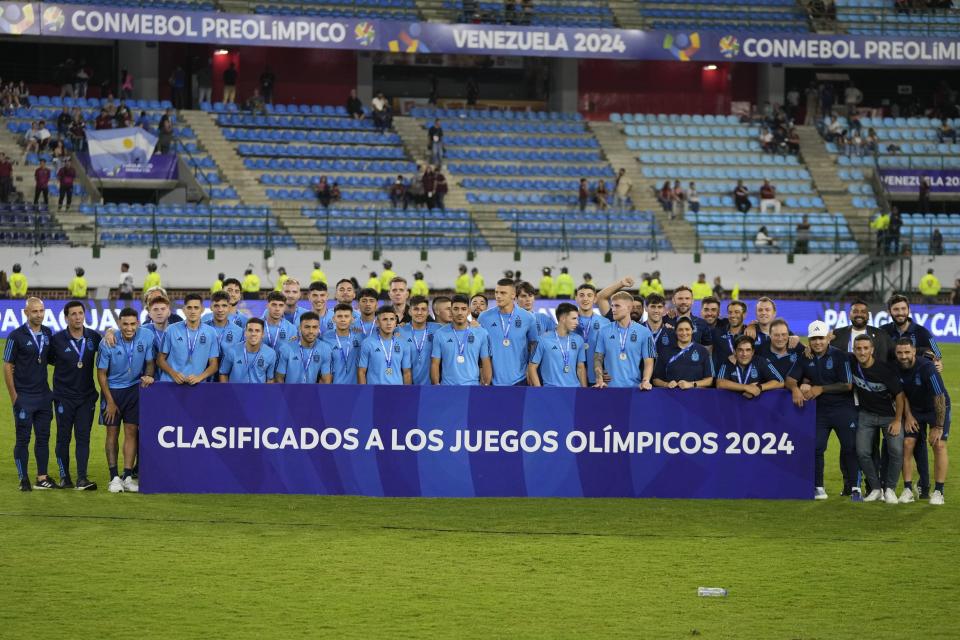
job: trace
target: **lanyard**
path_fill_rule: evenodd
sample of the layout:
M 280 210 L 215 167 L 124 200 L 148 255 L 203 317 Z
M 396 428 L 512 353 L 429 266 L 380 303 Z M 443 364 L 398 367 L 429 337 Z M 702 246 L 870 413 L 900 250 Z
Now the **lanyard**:
M 312 360 L 314 353 L 316 349 L 316 341 L 313 346 L 305 358 L 304 353 L 302 345 L 298 347 L 303 367 L 304 374 L 304 378 L 306 379 L 310 364 Z
M 185 327 L 187 335 L 188 360 L 191 359 L 194 352 L 196 348 L 196 344 L 200 334 L 200 329 L 198 328 L 195 332 L 193 336 L 193 340 L 191 342 L 190 329 L 187 327 Z
M 362 332 L 364 336 L 370 336 L 375 325 L 375 321 L 371 321 L 368 329 L 366 325 L 361 318 L 360 323 Z
M 498 313 L 499 316 L 503 337 L 505 340 L 509 338 L 509 334 L 510 326 L 512 325 L 515 312 L 515 308 L 508 317 L 506 323 L 504 323 L 504 317 L 502 313 Z M 539 322 L 538 325 L 539 328 Z
M 691 344 L 684 348 L 680 351 L 671 357 L 668 361 L 668 365 L 673 363 L 682 357 L 693 347 L 693 342 Z
M 350 352 L 351 342 L 352 338 L 348 336 L 347 341 L 347 348 L 346 350 L 341 342 L 340 335 L 335 333 L 335 336 L 343 364 L 344 368 L 348 367 L 347 366 L 347 358 Z
M 653 338 L 654 344 L 657 344 L 660 336 L 666 327 L 665 323 L 661 323 L 661 325 L 657 332 L 653 334 Z M 648 322 L 646 325 L 649 330 L 650 328 Z
M 245 344 L 243 350 L 244 367 L 246 376 L 249 382 L 258 382 L 251 374 L 250 368 L 248 364 L 248 357 L 249 353 Z M 260 353 L 259 347 L 258 350 L 252 354 L 254 357 L 254 364 L 256 364 L 256 359 Z
M 166 330 L 162 331 L 156 328 L 156 325 L 153 325 L 154 329 L 154 341 L 157 347 L 157 353 L 162 351 L 163 344 L 165 337 Z
M 127 346 L 127 342 L 121 338 L 120 342 L 123 350 L 126 357 L 128 366 L 127 369 L 127 373 L 132 372 L 132 365 L 134 353 L 134 343 L 136 339 L 135 335 L 133 342 L 132 340 L 129 345 L 130 347 L 128 351 Z
M 569 347 L 565 348 L 564 345 L 566 342 L 566 340 L 561 340 L 558 331 L 555 331 L 555 335 L 557 343 L 558 349 L 561 355 L 565 372 L 569 366 L 569 360 L 570 356 Z
M 424 328 L 422 337 L 419 343 L 417 342 L 416 335 L 416 330 L 411 327 L 412 340 L 416 350 L 418 354 L 418 359 L 420 358 L 426 340 L 427 334 L 427 330 L 428 329 Z
M 751 363 L 747 369 L 745 376 L 741 375 L 740 365 L 735 365 L 735 370 L 738 380 L 739 384 L 745 384 L 750 380 L 754 367 L 755 366 Z
M 618 326 L 617 329 L 619 336 L 620 350 L 621 354 L 624 354 L 626 350 L 626 340 L 628 329 L 624 328 Z
M 462 332 L 468 337 L 462 342 L 455 329 L 453 332 L 458 346 L 458 355 L 463 356 L 466 344 L 469 339 L 470 333 L 468 329 L 466 329 Z
M 85 336 L 82 336 L 79 341 L 75 341 L 71 338 L 69 339 L 69 343 L 72 349 L 77 353 L 78 357 L 78 363 L 82 363 L 86 346 L 86 340 Z
M 381 336 L 378 336 L 378 340 L 381 346 L 384 356 L 386 367 L 390 370 L 392 363 L 393 355 L 392 348 L 393 350 L 394 339 L 395 338 L 391 337 L 390 342 L 390 346 L 389 350 L 385 345 Z
M 590 329 L 592 322 L 592 317 L 580 317 L 579 322 L 579 327 L 583 336 L 585 344 L 589 344 L 589 339 Z M 586 318 L 586 322 L 582 321 Z
M 45 345 L 45 336 L 41 330 L 39 337 L 35 334 L 28 327 L 28 332 L 32 340 L 37 348 L 37 358 L 39 363 L 41 361 L 42 353 L 43 349 Z
M 269 330 L 270 325 L 266 323 L 266 331 L 268 342 L 271 347 L 275 349 L 280 336 L 281 326 L 276 327 L 276 331 L 271 338 L 270 328 Z

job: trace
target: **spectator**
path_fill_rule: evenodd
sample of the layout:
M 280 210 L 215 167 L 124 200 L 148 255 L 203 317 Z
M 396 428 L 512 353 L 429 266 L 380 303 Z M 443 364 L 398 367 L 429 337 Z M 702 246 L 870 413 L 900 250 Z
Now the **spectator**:
M 175 69 L 169 80 L 172 90 L 172 101 L 176 109 L 183 109 L 186 105 L 186 88 L 187 76 L 182 66 L 178 65 Z
M 616 180 L 614 191 L 614 202 L 616 207 L 621 209 L 626 208 L 632 189 L 632 181 L 626 175 L 625 169 L 621 168 L 618 173 Z
M 389 186 L 389 195 L 393 209 L 398 209 L 401 205 L 405 205 L 406 188 L 402 176 L 398 175 L 395 181 Z
M 438 169 L 436 172 L 436 184 L 435 201 L 436 205 L 441 211 L 445 211 L 445 205 L 444 200 L 449 188 L 448 183 L 443 173 Z
M 351 89 L 346 103 L 346 107 L 349 117 L 357 120 L 361 120 L 365 118 L 365 116 L 362 103 L 358 97 L 356 89 Z
M 25 132 L 23 137 L 24 151 L 22 160 L 25 161 L 27 155 L 32 152 L 39 152 L 39 134 L 38 123 L 35 121 L 31 123 L 31 127 L 29 131 Z
M 95 130 L 104 130 L 113 128 L 113 121 L 105 108 L 101 108 L 99 114 L 95 120 Z
M 886 238 L 890 223 L 890 215 L 881 211 L 877 215 L 870 223 L 870 228 L 876 232 L 876 253 L 881 256 L 886 247 Z
M 879 141 L 878 136 L 874 128 L 869 128 L 867 136 L 864 142 L 864 151 L 875 155 L 879 149 Z
M 47 168 L 45 160 L 41 158 L 39 162 L 39 166 L 35 172 L 35 186 L 34 199 L 33 203 L 35 207 L 37 206 L 41 195 L 43 195 L 44 207 L 48 207 L 49 203 L 48 199 L 49 195 L 49 182 L 51 174 L 49 168 Z
M 695 182 L 690 182 L 687 191 L 687 201 L 689 209 L 695 214 L 699 213 L 700 207 L 700 201 Z
M 850 118 L 855 114 L 856 110 L 863 100 L 863 93 L 855 86 L 853 82 L 850 82 L 844 92 L 844 101 L 846 108 L 847 117 Z
M 433 166 L 428 165 L 423 175 L 422 180 L 424 191 L 424 198 L 427 208 L 431 210 L 435 207 L 436 187 L 436 173 Z
M 0 153 L 0 203 L 7 203 L 13 190 L 12 172 L 13 168 L 12 160 L 4 153 Z
M 117 128 L 121 128 L 125 127 L 128 121 L 132 120 L 132 115 L 124 100 L 121 100 L 119 105 L 114 115 L 115 127 Z
M 839 119 L 836 115 L 831 115 L 827 125 L 825 139 L 829 142 L 835 141 L 838 136 L 842 135 L 843 127 Z
M 238 79 L 238 74 L 234 63 L 232 61 L 227 69 L 223 72 L 222 78 L 224 87 L 223 96 L 223 104 L 231 104 L 235 103 L 236 97 L 236 87 Z
M 943 144 L 948 137 L 953 145 L 957 143 L 957 131 L 951 126 L 946 118 L 943 118 L 940 126 L 937 131 L 937 135 L 939 143 Z
M 804 255 L 809 252 L 809 242 L 811 234 L 811 225 L 807 215 L 803 215 L 801 222 L 796 226 L 796 235 L 794 251 L 795 254 Z
M 69 211 L 72 201 L 74 181 L 76 176 L 76 173 L 72 166 L 69 158 L 65 158 L 63 167 L 61 167 L 57 174 L 59 182 L 59 188 L 58 211 L 62 209 L 64 201 L 66 199 L 66 210 Z
M 676 218 L 683 219 L 685 214 L 686 202 L 686 194 L 681 185 L 680 181 L 676 180 L 674 183 L 673 190 L 672 205 L 670 219 L 672 220 Z
M 755 247 L 762 253 L 766 253 L 771 250 L 776 251 L 778 250 L 778 246 L 776 242 L 769 234 L 766 226 L 761 226 L 758 230 L 755 239 Z
M 334 181 L 331 186 L 330 191 L 330 196 L 331 204 L 335 204 L 341 200 L 342 196 L 341 190 L 337 181 Z
M 444 153 L 443 132 L 441 121 L 437 118 L 428 131 L 428 148 L 431 164 L 438 168 L 441 166 Z
M 775 214 L 781 214 L 781 203 L 776 197 L 776 192 L 775 188 L 768 180 L 764 180 L 759 192 L 760 198 L 760 210 L 761 214 L 767 213 L 768 209 L 772 208 Z
M 57 170 L 61 165 L 64 160 L 68 157 L 64 143 L 61 139 L 56 139 L 51 145 L 49 149 L 54 170 Z
M 86 146 L 85 132 L 86 126 L 85 122 L 82 116 L 82 112 L 78 109 L 74 109 L 74 116 L 70 127 L 69 138 L 73 152 L 81 152 L 85 150 Z
M 608 192 L 605 180 L 599 178 L 594 193 L 594 200 L 599 210 L 604 211 L 608 208 Z
M 320 177 L 319 182 L 314 186 L 314 190 L 321 205 L 325 209 L 329 209 L 332 199 L 332 190 L 329 184 L 326 175 Z
M 893 207 L 890 217 L 890 221 L 887 233 L 886 242 L 886 252 L 891 255 L 900 255 L 901 230 L 903 223 L 901 214 L 897 208 Z
M 134 90 L 134 79 L 131 73 L 126 69 L 121 69 L 121 96 L 125 99 L 132 99 Z
M 956 279 L 955 282 L 953 291 L 951 295 L 951 304 L 955 306 L 960 305 L 960 279 Z
M 578 187 L 578 197 L 579 209 L 581 213 L 585 212 L 586 207 L 589 200 L 589 187 L 586 178 L 581 178 Z
M 864 154 L 866 146 L 865 140 L 861 136 L 860 131 L 855 131 L 846 141 L 846 155 L 851 156 L 855 155 L 861 158 Z
M 673 191 L 670 185 L 669 181 L 665 181 L 660 189 L 655 195 L 663 208 L 664 212 L 671 213 L 672 209 Z
M 90 75 L 87 68 L 87 64 L 85 60 L 81 60 L 77 68 L 74 80 L 75 97 L 86 99 L 88 90 Z
M 144 131 L 151 132 L 150 121 L 149 117 L 146 111 L 142 110 L 139 115 L 136 121 L 134 126 L 138 127 L 144 130 Z
M 62 138 L 67 137 L 72 119 L 67 106 L 64 106 L 57 118 L 56 125 L 58 135 Z
M 828 82 L 822 84 L 820 88 L 820 96 L 821 114 L 829 114 L 833 108 L 835 96 L 835 91 L 833 85 Z
M 763 151 L 771 154 L 776 151 L 776 146 L 773 135 L 768 128 L 763 128 L 759 137 L 759 142 Z
M 931 187 L 928 177 L 922 176 L 920 180 L 918 196 L 919 200 L 919 209 L 921 213 L 929 213 L 930 203 L 929 199 Z
M 944 241 L 943 236 L 939 228 L 935 228 L 932 233 L 930 243 L 930 251 L 932 255 L 937 256 L 943 255 L 944 249 Z
M 67 59 L 57 69 L 57 74 L 58 83 L 61 88 L 60 93 L 60 97 L 75 97 L 74 85 L 76 73 L 74 63 L 72 59 Z
M 198 97 L 197 102 L 198 106 L 204 103 L 208 103 L 212 102 L 212 71 L 209 58 L 207 64 L 200 68 L 195 75 L 198 93 Z
M 478 82 L 475 77 L 470 77 L 467 82 L 466 87 L 467 106 L 476 106 L 479 96 L 480 91 Z
M 422 166 L 418 165 L 417 169 L 409 181 L 406 193 L 404 208 L 406 210 L 409 204 L 413 202 L 414 208 L 424 204 L 424 188 Z
M 752 207 L 749 197 L 749 189 L 744 185 L 742 180 L 738 180 L 737 184 L 733 192 L 736 209 L 740 212 L 746 214 Z
M 273 104 L 273 95 L 276 79 L 271 67 L 268 64 L 260 77 L 260 92 L 264 101 L 269 104 Z
M 804 126 L 813 126 L 816 121 L 816 113 L 819 93 L 815 81 L 812 80 L 805 91 L 805 99 L 806 97 Z
M 371 104 L 372 110 L 372 116 L 375 126 L 379 133 L 383 133 L 392 126 L 392 115 L 389 103 L 381 91 L 373 99 Z
M 246 107 L 247 110 L 256 115 L 266 115 L 266 106 L 265 101 L 258 88 L 254 88 L 253 93 L 247 102 Z
M 157 150 L 163 154 L 169 153 L 173 145 L 174 137 L 173 122 L 168 118 L 164 120 L 162 118 L 158 131 L 158 137 Z
M 800 137 L 796 128 L 791 128 L 786 140 L 787 149 L 789 153 L 795 155 L 799 154 L 800 146 Z

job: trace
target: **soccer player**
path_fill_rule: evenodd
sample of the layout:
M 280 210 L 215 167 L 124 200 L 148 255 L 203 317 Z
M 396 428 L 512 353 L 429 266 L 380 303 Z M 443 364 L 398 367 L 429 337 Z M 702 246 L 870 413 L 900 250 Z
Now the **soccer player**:
M 820 500 L 828 499 L 824 484 L 824 457 L 831 431 L 835 432 L 840 445 L 840 461 L 844 485 L 841 495 L 855 495 L 853 499 L 859 501 L 860 487 L 855 485 L 859 470 L 856 449 L 857 412 L 852 391 L 852 375 L 850 357 L 845 351 L 829 345 L 828 340 L 830 331 L 826 323 L 818 320 L 811 323 L 808 328 L 808 337 L 810 357 L 802 357 L 797 366 L 793 367 L 785 381 L 785 386 L 792 394 L 794 404 L 801 408 L 806 402 L 816 401 L 815 467 L 814 498 Z
M 216 333 L 219 350 L 222 352 L 226 349 L 242 342 L 244 334 L 243 328 L 236 323 L 231 321 L 229 316 L 230 310 L 230 294 L 222 290 L 212 294 L 210 307 L 212 313 L 203 320 L 204 324 L 213 328 Z
M 579 315 L 576 307 L 572 304 L 564 302 L 557 306 L 557 328 L 551 333 L 542 334 L 532 355 L 527 370 L 527 381 L 529 386 L 566 387 L 583 387 L 587 386 L 586 363 L 586 351 L 583 340 L 580 336 L 574 333 L 579 323 Z
M 734 340 L 735 363 L 722 363 L 716 377 L 716 385 L 718 389 L 728 390 L 741 394 L 744 398 L 751 399 L 758 397 L 772 384 L 777 387 L 782 386 L 783 381 L 779 373 L 766 359 L 757 356 L 754 339 L 748 336 L 741 335 Z
M 488 307 L 488 301 L 484 293 L 478 293 L 470 297 L 470 314 L 475 321 L 482 312 L 486 311 Z
M 742 334 L 744 327 L 744 320 L 747 313 L 747 305 L 741 301 L 734 300 L 727 304 L 727 329 L 722 331 L 719 327 L 714 330 L 713 347 L 713 354 L 714 365 L 717 371 L 723 363 L 731 363 L 735 360 L 734 351 L 734 345 L 736 338 Z
M 856 300 L 850 305 L 849 314 L 850 325 L 834 329 L 831 345 L 836 348 L 851 353 L 853 352 L 854 341 L 857 336 L 865 334 L 871 337 L 876 345 L 874 357 L 880 362 L 895 362 L 895 357 L 893 339 L 882 329 L 868 325 L 869 317 L 869 306 L 862 300 Z
M 335 326 L 333 331 L 326 333 L 323 339 L 331 348 L 332 356 L 333 384 L 357 384 L 357 368 L 362 336 L 351 331 L 354 311 L 348 303 L 338 303 L 334 308 L 334 316 Z
M 930 505 L 944 505 L 944 488 L 948 467 L 947 440 L 950 428 L 951 402 L 941 376 L 932 362 L 925 358 L 918 358 L 916 348 L 909 337 L 898 338 L 896 346 L 896 357 L 900 368 L 899 378 L 906 397 L 903 472 L 904 488 L 899 498 L 899 503 L 909 503 L 914 501 L 912 477 L 912 457 L 915 446 L 920 446 L 921 437 L 929 430 L 929 441 L 934 452 L 934 470 L 935 488 L 930 497 Z
M 183 309 L 185 316 L 185 322 L 175 324 L 168 329 L 162 346 L 157 353 L 156 362 L 161 372 L 160 381 L 172 381 L 178 384 L 196 385 L 217 374 L 219 351 L 217 334 L 213 327 L 203 324 L 200 320 L 202 309 L 202 297 L 198 294 L 186 294 Z
M 344 278 L 336 282 L 335 293 L 335 299 L 338 304 L 343 304 L 352 305 L 356 296 L 356 290 L 353 283 L 350 279 Z
M 666 349 L 656 362 L 652 386 L 673 389 L 707 388 L 712 386 L 715 373 L 709 349 L 693 341 L 694 331 L 694 322 L 688 317 L 679 317 L 674 326 L 676 344 Z
M 769 329 L 770 342 L 767 352 L 764 356 L 780 374 L 784 382 L 797 365 L 800 357 L 804 350 L 802 345 L 790 350 L 789 346 L 790 330 L 786 321 L 778 318 L 771 323 Z M 770 388 L 779 388 L 774 386 Z
M 647 328 L 632 320 L 630 314 L 634 301 L 632 295 L 624 290 L 613 295 L 611 299 L 611 309 L 614 319 L 613 323 L 601 329 L 594 357 L 595 387 L 637 387 L 642 390 L 652 389 L 652 378 L 656 351 L 651 333 Z M 605 378 L 604 371 L 609 372 L 609 381 Z
M 888 311 L 893 321 L 879 327 L 894 341 L 907 336 L 916 348 L 919 355 L 933 359 L 939 373 L 943 368 L 942 355 L 936 341 L 928 330 L 914 322 L 910 315 L 910 308 L 908 299 L 904 296 L 899 294 L 891 297 L 888 303 Z
M 229 304 L 228 319 L 242 329 L 246 322 L 248 316 L 240 312 L 238 308 L 239 304 L 243 298 L 241 284 L 239 280 L 235 278 L 228 278 L 223 281 L 223 291 L 229 295 Z
M 596 374 L 592 365 L 597 344 L 601 329 L 610 324 L 609 320 L 595 311 L 594 306 L 596 298 L 596 290 L 595 285 L 584 283 L 576 290 L 576 300 L 578 307 L 578 325 L 575 331 L 584 341 L 586 359 L 587 380 L 590 387 L 596 383 Z
M 295 278 L 289 277 L 283 282 L 282 291 L 285 301 L 284 318 L 294 326 L 298 326 L 300 315 L 307 311 L 298 305 L 302 298 L 302 294 L 300 282 Z
M 300 340 L 287 348 L 285 354 L 279 354 L 276 372 L 276 382 L 281 383 L 318 383 L 330 384 L 332 380 L 332 351 L 328 344 L 319 339 L 321 323 L 320 317 L 311 310 L 301 314 L 299 332 Z M 320 281 L 310 284 L 322 284 Z
M 611 307 L 610 301 L 612 296 L 616 293 L 625 290 L 631 289 L 634 285 L 634 278 L 627 276 L 599 291 L 596 295 L 596 302 L 599 310 L 602 315 L 612 322 Z
M 469 327 L 469 301 L 466 295 L 456 293 L 451 304 L 452 321 L 438 330 L 434 338 L 431 355 L 431 380 L 433 384 L 454 385 L 491 385 L 493 373 L 490 356 L 490 339 L 486 330 L 481 327 Z
M 371 288 L 365 288 L 360 291 L 358 302 L 360 317 L 354 324 L 354 330 L 361 334 L 361 339 L 364 340 L 375 334 L 376 324 L 376 314 L 378 303 L 378 295 L 377 291 Z
M 441 325 L 449 325 L 452 321 L 452 301 L 450 297 L 444 296 L 438 296 L 433 299 L 432 306 L 433 315 L 436 322 Z
M 268 294 L 264 328 L 264 342 L 279 354 L 289 343 L 297 339 L 297 327 L 284 317 L 286 306 L 286 298 L 282 292 L 273 291 Z
M 139 487 L 134 475 L 137 462 L 139 414 L 139 387 L 146 387 L 154 382 L 155 370 L 154 360 L 155 352 L 154 336 L 147 330 L 139 327 L 137 312 L 129 307 L 122 310 L 119 315 L 119 336 L 116 344 L 112 346 L 102 344 L 99 351 L 97 366 L 97 375 L 101 393 L 100 424 L 106 427 L 105 451 L 111 480 L 108 488 L 111 493 L 128 492 L 139 492 Z M 122 478 L 118 470 L 119 429 L 122 423 L 124 430 L 124 469 Z
M 868 335 L 860 335 L 855 339 L 854 346 L 855 363 L 852 370 L 859 406 L 858 424 L 856 432 L 856 449 L 860 466 L 867 478 L 871 491 L 864 499 L 865 503 L 882 499 L 889 504 L 898 504 L 898 498 L 895 489 L 903 464 L 903 431 L 901 426 L 904 413 L 905 397 L 897 372 L 892 365 L 877 361 L 874 357 L 874 343 Z M 881 480 L 873 455 L 873 444 L 878 430 L 882 431 L 887 453 L 885 477 Z
M 668 317 L 664 318 L 664 323 L 671 328 L 675 328 L 677 320 L 682 317 L 689 318 L 694 326 L 694 332 L 693 341 L 709 348 L 712 344 L 712 332 L 710 327 L 702 318 L 692 315 L 693 294 L 689 286 L 681 285 L 674 290 L 672 298 L 673 303 L 676 313 L 676 317 Z
M 516 283 L 512 280 L 504 278 L 498 281 L 495 290 L 496 308 L 489 309 L 480 315 L 478 322 L 482 328 L 486 329 L 490 337 L 490 355 L 493 366 L 493 384 L 499 386 L 526 385 L 526 372 L 529 356 L 538 340 L 537 325 L 533 314 L 519 307 L 516 303 Z
M 147 304 L 148 318 L 144 325 L 144 329 L 150 332 L 154 343 L 154 353 L 159 354 L 165 343 L 167 332 L 172 325 L 171 318 L 170 302 L 165 296 L 160 295 L 151 299 Z M 104 336 L 104 340 L 110 347 L 115 346 L 115 336 L 113 332 L 108 330 Z
M 359 359 L 357 367 L 357 384 L 402 385 L 412 385 L 411 360 L 410 349 L 401 337 L 395 335 L 399 317 L 397 311 L 390 305 L 385 305 L 376 311 L 377 331 L 361 344 Z
M 658 358 L 677 342 L 674 329 L 665 323 L 665 299 L 657 293 L 651 293 L 646 300 L 647 319 L 643 324 L 651 333 Z
M 398 336 L 405 339 L 411 351 L 412 365 L 412 379 L 414 385 L 430 385 L 430 371 L 432 348 L 435 336 L 441 325 L 435 322 L 429 322 L 428 299 L 422 296 L 414 296 L 410 301 L 409 310 L 411 322 L 400 327 L 397 332 Z
M 14 414 L 15 438 L 14 456 L 17 468 L 21 492 L 33 489 L 55 489 L 59 486 L 47 475 L 49 456 L 50 423 L 52 419 L 51 402 L 51 391 L 48 385 L 47 364 L 52 335 L 51 330 L 42 324 L 44 316 L 44 304 L 39 298 L 31 297 L 26 300 L 25 311 L 27 322 L 11 332 L 7 338 L 4 355 L 4 377 Z M 37 468 L 36 484 L 31 485 L 28 476 L 29 444 L 32 430 L 35 438 L 34 451 Z
M 318 280 L 311 282 L 308 288 L 308 298 L 311 305 L 312 312 L 318 315 L 320 323 L 320 339 L 323 335 L 327 330 L 333 330 L 334 323 L 332 310 L 328 308 L 328 289 L 327 284 Z
M 406 279 L 400 276 L 395 276 L 390 280 L 388 291 L 389 298 L 399 319 L 401 325 L 409 323 L 411 319 L 408 307 L 408 301 L 410 293 Z
M 272 384 L 276 375 L 278 358 L 283 357 L 287 351 L 278 352 L 263 342 L 266 324 L 261 318 L 251 318 L 247 323 L 244 332 L 244 342 L 233 346 L 224 353 L 219 368 L 219 382 L 266 384 Z
M 517 303 L 519 307 L 533 314 L 537 327 L 537 335 L 553 332 L 557 326 L 557 321 L 548 314 L 542 314 L 537 312 L 534 308 L 535 297 L 536 291 L 530 282 L 520 282 L 516 284 L 517 298 Z
M 98 333 L 85 327 L 85 305 L 81 302 L 73 300 L 66 304 L 63 312 L 68 327 L 52 336 L 49 352 L 49 363 L 54 366 L 53 383 L 53 398 L 57 423 L 57 433 L 55 454 L 60 474 L 60 489 L 76 488 L 82 490 L 96 489 L 96 485 L 87 480 L 87 470 L 89 458 L 90 437 L 98 396 L 94 381 L 95 355 L 100 345 L 101 337 Z M 70 475 L 70 443 L 74 434 L 76 438 L 75 451 L 78 481 L 75 488 Z

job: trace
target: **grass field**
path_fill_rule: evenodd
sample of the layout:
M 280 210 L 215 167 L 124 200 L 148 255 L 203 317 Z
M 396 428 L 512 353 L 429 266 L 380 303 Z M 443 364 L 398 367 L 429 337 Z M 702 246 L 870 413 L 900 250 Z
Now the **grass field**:
M 960 491 L 946 490 L 947 505 L 937 508 L 922 502 L 910 505 L 854 504 L 840 497 L 835 439 L 827 456 L 828 502 L 485 499 L 460 500 L 277 496 L 115 495 L 107 493 L 102 430 L 95 426 L 90 475 L 100 483 L 100 492 L 16 492 L 11 412 L 0 411 L 0 637 L 151 638 L 409 637 L 730 638 L 960 638 Z M 960 345 L 945 345 L 946 379 L 952 398 L 960 398 Z M 698 598 L 698 585 L 729 588 L 728 598 Z

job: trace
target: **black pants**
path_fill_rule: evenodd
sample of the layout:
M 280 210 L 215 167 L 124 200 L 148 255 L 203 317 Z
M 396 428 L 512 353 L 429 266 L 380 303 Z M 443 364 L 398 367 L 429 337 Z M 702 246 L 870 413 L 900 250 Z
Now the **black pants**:
M 71 185 L 69 186 L 61 186 L 60 189 L 58 201 L 58 207 L 62 207 L 65 198 L 68 208 L 71 206 L 73 193 L 73 186 Z
M 735 201 L 735 205 L 738 211 L 742 213 L 748 213 L 752 206 L 750 200 L 747 198 L 737 198 Z
M 32 432 L 34 436 L 34 452 L 37 469 L 37 475 L 42 476 L 46 475 L 49 461 L 49 449 L 50 427 L 52 416 L 50 399 L 28 398 L 20 394 L 14 407 L 15 439 L 14 456 L 20 480 L 28 477 L 29 444 Z
M 35 207 L 39 202 L 41 194 L 43 197 L 43 201 L 45 206 L 49 206 L 49 191 L 48 187 L 42 187 L 37 186 L 35 189 L 34 202 Z
M 818 419 L 816 427 L 815 454 L 815 487 L 824 487 L 824 457 L 831 431 L 835 432 L 840 443 L 840 462 L 845 492 L 856 482 L 858 467 L 855 438 L 856 430 L 856 414 L 850 416 L 834 419 Z
M 0 202 L 6 203 L 13 190 L 13 185 L 11 177 L 5 176 L 0 178 Z
M 86 478 L 90 448 L 90 437 L 93 424 L 96 402 L 96 398 L 81 400 L 55 400 L 57 428 L 55 454 L 61 479 L 70 475 L 70 445 L 72 437 L 76 437 L 75 451 L 77 478 Z

